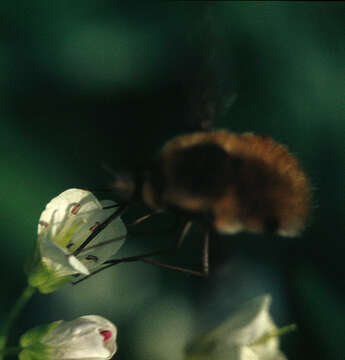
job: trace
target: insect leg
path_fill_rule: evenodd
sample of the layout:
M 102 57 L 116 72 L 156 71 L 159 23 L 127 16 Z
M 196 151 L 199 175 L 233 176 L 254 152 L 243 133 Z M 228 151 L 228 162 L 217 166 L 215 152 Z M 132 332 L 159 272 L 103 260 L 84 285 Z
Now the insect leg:
M 125 235 L 123 236 L 117 237 L 112 239 L 100 242 L 94 245 L 85 247 L 81 249 L 80 248 L 79 254 L 86 251 L 106 245 L 113 242 L 124 240 L 127 236 Z M 129 224 L 126 224 L 126 226 L 133 226 L 145 220 L 153 215 L 158 212 L 154 212 L 145 215 L 137 219 L 133 222 Z M 107 209 L 115 207 L 119 207 L 122 205 L 120 205 L 116 204 L 118 205 L 113 205 L 105 207 L 103 207 L 103 209 Z
M 189 220 L 187 220 L 183 225 L 182 229 L 177 239 L 176 243 L 176 247 L 178 250 L 181 246 L 183 242 L 183 241 L 190 230 L 192 225 L 192 222 Z
M 196 271 L 189 269 L 177 266 L 170 265 L 154 261 L 147 259 L 149 257 L 160 254 L 175 251 L 180 247 L 185 237 L 191 228 L 192 222 L 188 220 L 184 224 L 181 230 L 177 239 L 176 246 L 172 249 L 161 250 L 129 257 L 111 260 L 106 261 L 103 267 L 96 270 L 91 274 L 80 279 L 72 283 L 74 285 L 112 266 L 118 265 L 119 263 L 126 262 L 130 262 L 141 261 L 157 266 L 174 270 L 202 277 L 207 276 L 208 272 L 208 253 L 209 233 L 207 230 L 205 233 L 203 253 L 203 271 Z M 122 239 L 122 237 L 114 239 L 102 243 L 103 246 L 106 243 Z M 86 248 L 89 249 L 102 245 L 101 244 L 98 244 L 91 247 Z M 79 253 L 83 251 L 84 247 L 79 251 Z M 111 217 L 115 216 L 116 212 L 111 216 Z M 107 221 L 111 218 L 109 218 L 105 221 Z M 99 225 L 100 226 L 106 222 Z
M 79 247 L 74 251 L 73 255 L 76 256 L 98 235 L 104 228 L 117 218 L 122 215 L 125 210 L 126 210 L 128 206 L 127 204 L 124 204 L 119 206 L 117 210 L 111 215 L 102 223 L 98 225 L 95 229 Z
M 139 260 L 149 264 L 160 267 L 178 271 L 197 276 L 204 277 L 205 275 L 203 272 L 197 271 L 192 270 L 187 268 L 176 266 L 171 265 L 150 260 L 146 258 L 144 258 Z
M 202 262 L 203 270 L 203 274 L 204 276 L 208 276 L 209 272 L 209 249 L 210 231 L 208 230 L 206 230 L 204 234 L 203 245 Z
M 191 221 L 186 221 L 183 226 L 181 231 L 177 239 L 177 247 L 171 249 L 161 250 L 143 254 L 119 259 L 109 260 L 105 262 L 105 266 L 95 271 L 95 272 L 74 283 L 77 283 L 86 278 L 90 277 L 90 276 L 99 272 L 111 266 L 117 265 L 122 262 L 131 262 L 138 261 L 142 259 L 150 256 L 157 255 L 164 252 L 171 252 L 176 250 L 180 245 L 187 234 L 191 227 L 192 223 Z M 78 254 L 107 244 L 116 241 L 124 240 L 125 236 L 122 236 L 117 238 L 112 239 L 99 243 L 95 245 L 86 247 L 87 246 L 80 247 L 78 250 Z M 151 213 L 153 214 L 148 214 L 140 218 L 135 221 L 137 223 L 144 220 L 155 213 Z M 110 216 L 106 221 L 98 226 L 95 231 L 105 223 L 105 222 L 109 221 L 112 216 L 113 219 L 110 221 L 114 220 L 114 216 L 116 216 L 116 212 Z M 83 244 L 88 241 L 88 237 Z M 76 253 L 73 254 L 76 255 Z
M 71 283 L 75 285 L 106 269 L 124 262 L 133 262 L 138 261 L 144 258 L 152 256 L 157 255 L 163 252 L 165 250 L 161 250 L 159 251 L 155 251 L 139 255 L 117 259 L 111 260 L 106 261 L 104 266 L 96 270 L 89 275 L 85 276 L 82 278 Z
M 81 249 L 80 253 L 81 253 L 97 248 L 108 244 L 111 243 L 119 241 L 126 239 L 127 236 L 125 235 L 118 237 L 110 239 L 111 240 L 106 240 L 98 243 L 94 245 L 89 246 L 82 249 Z
M 103 210 L 114 208 L 117 208 L 121 206 L 120 204 L 113 204 L 115 205 L 110 205 L 102 207 Z
M 203 242 L 202 265 L 202 271 L 197 271 L 182 267 L 176 266 L 171 265 L 163 263 L 144 258 L 140 259 L 142 261 L 149 264 L 156 266 L 165 268 L 182 272 L 197 276 L 204 277 L 208 276 L 209 272 L 209 247 L 210 231 L 207 229 L 204 234 Z M 190 229 L 192 223 L 191 221 L 187 221 L 182 229 L 180 237 L 178 238 L 177 245 L 179 248 L 179 245 L 183 240 L 186 235 Z
M 126 226 L 131 227 L 129 226 L 134 226 L 138 224 L 147 219 L 156 214 L 158 214 L 162 212 L 161 210 L 157 210 L 142 216 L 138 218 L 130 223 L 126 224 Z
M 104 263 L 104 266 L 94 271 L 93 273 L 73 282 L 73 285 L 77 284 L 94 275 L 112 266 L 118 265 L 119 263 L 126 262 L 132 262 L 139 261 L 145 258 L 156 255 L 160 254 L 164 252 L 172 252 L 178 249 L 175 247 L 171 249 L 155 251 L 148 253 L 138 255 L 134 256 L 117 259 L 109 260 Z M 185 222 L 179 235 L 177 240 L 177 244 L 182 243 L 183 239 L 187 234 L 190 228 L 192 223 L 189 221 Z M 101 246 L 114 241 L 118 241 L 123 239 L 123 237 L 119 237 L 85 248 L 86 245 L 78 249 L 78 254 L 85 251 Z M 111 217 L 113 220 L 117 213 L 120 209 L 119 208 L 116 212 L 103 223 L 98 226 L 95 231 L 100 227 L 106 222 L 110 220 Z M 143 220 L 152 214 L 148 214 L 139 219 Z M 88 237 L 85 242 L 89 240 Z M 89 237 L 93 234 L 92 233 Z

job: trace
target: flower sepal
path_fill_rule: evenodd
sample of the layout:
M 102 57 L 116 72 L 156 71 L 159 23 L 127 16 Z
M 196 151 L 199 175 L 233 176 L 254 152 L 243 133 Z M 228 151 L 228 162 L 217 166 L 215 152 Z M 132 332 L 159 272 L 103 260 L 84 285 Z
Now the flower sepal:
M 29 330 L 21 337 L 20 341 L 20 345 L 23 349 L 19 355 L 19 360 L 45 360 L 49 358 L 49 353 L 51 352 L 48 347 L 41 343 L 42 338 L 51 331 L 59 325 L 63 321 L 58 321 L 48 324 L 41 325 Z
M 28 283 L 32 286 L 37 288 L 41 293 L 45 294 L 53 292 L 58 289 L 65 284 L 71 281 L 72 276 L 65 276 L 61 277 L 53 271 L 52 271 L 42 263 L 38 263 L 36 267 L 33 267 L 32 271 L 28 274 Z

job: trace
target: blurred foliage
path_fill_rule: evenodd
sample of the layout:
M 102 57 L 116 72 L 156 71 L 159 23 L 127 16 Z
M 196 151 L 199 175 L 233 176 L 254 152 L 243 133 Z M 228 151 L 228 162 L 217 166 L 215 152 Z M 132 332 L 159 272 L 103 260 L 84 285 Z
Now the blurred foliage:
M 119 352 L 116 359 L 179 360 L 186 343 L 227 316 L 235 305 L 264 292 L 273 294 L 273 314 L 278 325 L 297 323 L 299 331 L 282 339 L 282 346 L 289 359 L 338 360 L 344 358 L 344 272 L 343 265 L 344 249 L 345 181 L 344 60 L 344 2 L 153 2 L 85 1 L 4 1 L 0 4 L 0 149 L 2 169 L 0 190 L 3 267 L 0 315 L 4 316 L 26 282 L 21 268 L 34 244 L 37 220 L 46 203 L 60 192 L 71 187 L 105 188 L 112 178 L 102 167 L 104 163 L 114 169 L 141 168 L 168 138 L 187 130 L 188 101 L 197 69 L 208 51 L 214 51 L 216 75 L 223 81 L 226 96 L 237 94 L 237 100 L 217 126 L 240 132 L 247 131 L 269 134 L 297 154 L 315 186 L 315 207 L 312 221 L 303 236 L 295 239 L 283 239 L 273 236 L 241 236 L 220 238 L 211 248 L 211 277 L 200 279 L 142 264 L 120 265 L 74 287 L 69 286 L 49 296 L 38 295 L 30 304 L 11 339 L 37 324 L 62 319 L 68 320 L 84 314 L 99 314 L 113 320 L 119 326 Z M 172 220 L 169 216 L 161 215 L 138 228 L 128 239 L 118 256 L 123 256 L 161 247 L 173 242 L 173 233 L 164 231 Z M 184 245 L 177 257 L 159 259 L 166 262 L 192 266 L 200 263 L 201 250 L 196 232 Z M 125 220 L 133 219 L 147 210 L 139 205 L 126 214 Z

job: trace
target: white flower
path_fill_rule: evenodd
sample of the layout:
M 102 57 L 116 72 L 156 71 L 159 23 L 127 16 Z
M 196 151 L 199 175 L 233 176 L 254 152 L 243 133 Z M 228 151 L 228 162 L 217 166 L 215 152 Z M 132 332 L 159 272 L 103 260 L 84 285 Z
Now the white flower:
M 116 204 L 108 200 L 99 202 L 91 192 L 79 189 L 68 189 L 49 202 L 40 217 L 38 225 L 38 239 L 35 257 L 29 276 L 29 284 L 39 288 L 40 292 L 47 293 L 53 291 L 69 280 L 71 275 L 78 274 L 88 275 L 91 269 L 96 268 L 116 253 L 123 243 L 126 233 L 126 229 L 121 219 L 117 218 L 98 234 L 82 252 L 76 256 L 72 254 L 82 244 L 98 225 L 105 221 L 116 209 L 107 207 Z M 106 242 L 97 248 L 92 246 Z M 108 240 L 122 238 L 116 242 Z
M 278 336 L 287 331 L 291 330 L 292 326 L 280 329 L 277 329 L 269 313 L 269 307 L 271 303 L 271 296 L 265 295 L 256 298 L 243 305 L 222 324 L 204 336 L 198 339 L 191 345 L 187 351 L 186 360 L 286 360 L 284 354 L 280 352 Z
M 94 315 L 83 316 L 71 321 L 59 321 L 46 325 L 42 325 L 29 330 L 20 338 L 20 344 L 23 349 L 19 355 L 19 360 L 102 360 L 111 359 L 117 350 L 116 340 L 117 330 L 114 324 L 102 317 Z

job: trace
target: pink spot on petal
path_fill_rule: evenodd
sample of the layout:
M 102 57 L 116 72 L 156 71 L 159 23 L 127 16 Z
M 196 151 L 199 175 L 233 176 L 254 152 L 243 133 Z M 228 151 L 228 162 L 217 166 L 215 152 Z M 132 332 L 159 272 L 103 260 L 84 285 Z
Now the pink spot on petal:
M 106 341 L 111 338 L 113 334 L 112 335 L 112 331 L 108 330 L 104 330 L 100 331 L 100 334 L 103 336 L 104 340 L 105 341 Z

